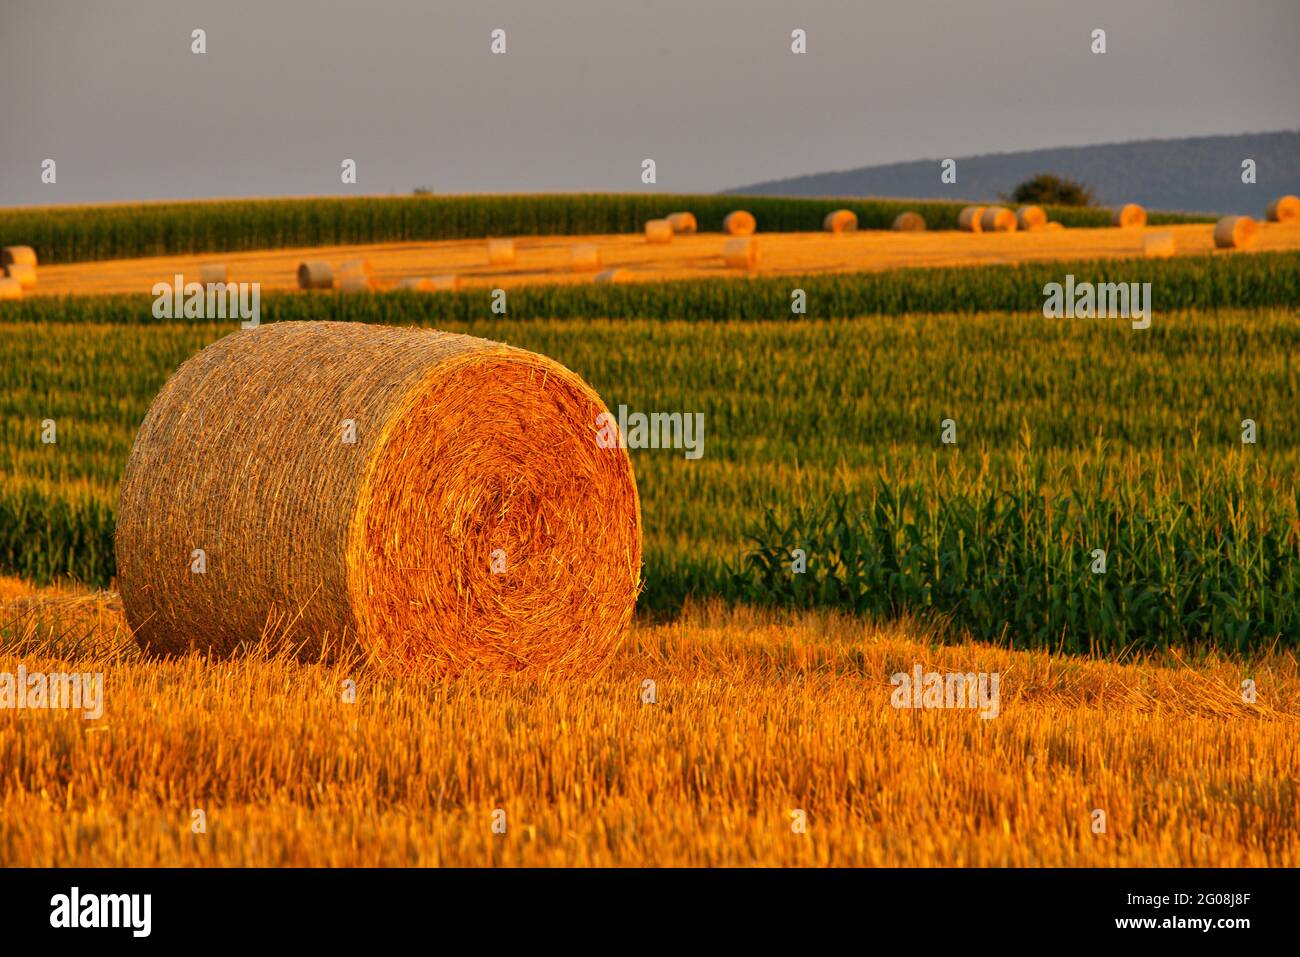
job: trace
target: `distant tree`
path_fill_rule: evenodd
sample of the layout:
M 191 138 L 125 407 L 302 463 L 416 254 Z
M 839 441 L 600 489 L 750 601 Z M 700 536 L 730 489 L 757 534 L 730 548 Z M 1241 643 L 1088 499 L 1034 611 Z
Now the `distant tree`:
M 1003 199 L 1014 203 L 1071 206 L 1093 206 L 1095 199 L 1094 192 L 1092 188 L 1069 178 L 1048 173 L 1040 173 L 1021 183 L 1016 187 L 1009 197 L 1004 195 Z
M 413 194 L 417 196 L 428 196 L 432 195 L 432 189 L 424 186 L 414 188 Z

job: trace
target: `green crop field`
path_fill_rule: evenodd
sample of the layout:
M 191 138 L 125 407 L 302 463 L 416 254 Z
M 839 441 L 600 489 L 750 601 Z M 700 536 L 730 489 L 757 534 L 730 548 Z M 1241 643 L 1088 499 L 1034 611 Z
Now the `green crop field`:
M 557 235 L 640 232 L 646 220 L 680 210 L 693 210 L 702 230 L 719 231 L 724 215 L 740 207 L 754 212 L 763 231 L 820 231 L 825 213 L 841 207 L 856 211 L 862 228 L 887 229 L 899 213 L 909 209 L 921 213 L 931 229 L 954 229 L 963 203 L 872 199 L 808 199 L 740 196 L 647 194 L 537 194 L 275 199 L 131 204 L 112 206 L 16 208 L 0 210 L 0 245 L 33 245 L 42 263 L 48 264 L 161 255 L 327 245 L 476 238 L 492 235 Z M 1049 206 L 1049 217 L 1068 226 L 1102 226 L 1110 224 L 1109 210 Z M 1175 213 L 1151 213 L 1149 223 L 1213 222 L 1214 217 Z
M 672 319 L 451 320 L 436 313 L 442 298 L 394 296 L 268 298 L 266 312 L 279 318 L 306 318 L 314 302 L 383 322 L 436 322 L 439 328 L 497 339 L 554 357 L 585 377 L 613 408 L 705 413 L 704 454 L 688 461 L 681 450 L 633 450 L 645 522 L 646 610 L 671 612 L 690 596 L 937 615 L 979 635 L 1016 644 L 1114 651 L 1132 645 L 1194 645 L 1211 636 L 1230 648 L 1300 638 L 1300 528 L 1294 479 L 1300 463 L 1300 314 L 1293 308 L 1158 312 L 1150 330 L 1134 331 L 1124 320 L 1047 320 L 1034 313 L 930 314 L 853 319 L 758 319 L 707 323 Z M 136 428 L 154 394 L 181 361 L 234 328 L 232 323 L 121 322 L 122 300 L 108 300 L 75 323 L 79 300 L 19 303 L 23 315 L 49 308 L 44 320 L 0 324 L 4 450 L 0 468 L 0 570 L 41 580 L 69 576 L 100 585 L 111 581 L 114 492 Z M 791 574 L 789 551 L 807 551 L 808 573 Z M 954 419 L 957 445 L 939 441 L 943 419 Z M 1258 443 L 1242 444 L 1242 420 L 1257 422 Z M 58 442 L 41 443 L 42 421 L 54 420 Z M 1093 574 L 1094 548 L 1106 551 L 1106 574 Z

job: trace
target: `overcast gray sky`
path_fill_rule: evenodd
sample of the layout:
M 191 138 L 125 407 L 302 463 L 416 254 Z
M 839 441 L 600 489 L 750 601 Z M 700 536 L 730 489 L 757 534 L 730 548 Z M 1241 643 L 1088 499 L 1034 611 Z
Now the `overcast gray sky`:
M 570 190 L 710 191 L 766 179 L 901 160 L 1146 138 L 1300 128 L 1300 0 L 802 0 L 331 0 L 0 0 L 0 205 L 194 197 L 408 192 L 418 185 L 440 192 Z M 647 156 L 657 160 L 658 186 L 641 186 L 640 163 Z M 488 34 L 497 26 L 507 31 L 507 54 L 491 55 Z M 355 188 L 339 182 L 344 157 L 359 164 Z M 1108 53 L 1090 53 L 1090 32 L 1106 29 Z M 207 54 L 191 54 L 191 30 L 207 30 Z M 807 30 L 808 53 L 789 52 L 794 28 Z M 57 161 L 57 184 L 41 184 L 41 161 Z

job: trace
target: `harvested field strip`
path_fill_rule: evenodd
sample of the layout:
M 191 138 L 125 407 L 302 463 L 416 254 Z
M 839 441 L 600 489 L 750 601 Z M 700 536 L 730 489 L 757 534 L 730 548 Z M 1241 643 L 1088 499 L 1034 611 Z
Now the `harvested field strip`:
M 640 234 L 526 238 L 515 240 L 515 257 L 508 262 L 489 264 L 487 244 L 478 240 L 291 249 L 231 254 L 225 257 L 230 282 L 260 282 L 264 291 L 297 289 L 299 264 L 320 259 L 335 264 L 362 257 L 370 262 L 379 288 L 390 288 L 408 276 L 458 275 L 468 289 L 515 288 L 522 286 L 590 284 L 591 274 L 573 271 L 572 248 L 596 245 L 603 267 L 625 269 L 631 282 L 702 280 L 735 276 L 724 262 L 725 235 L 706 233 L 676 237 L 669 245 L 648 244 Z M 760 276 L 800 276 L 1059 261 L 1141 258 L 1145 253 L 1145 237 L 1151 230 L 1101 229 L 971 234 L 952 232 L 897 233 L 891 232 L 757 234 L 763 257 L 753 273 Z M 27 295 L 146 293 L 159 281 L 171 283 L 177 274 L 196 282 L 207 256 L 192 255 L 40 267 L 38 284 Z M 1176 255 L 1204 257 L 1215 250 L 1213 223 L 1163 228 L 1175 238 Z M 1263 223 L 1252 252 L 1300 251 L 1300 224 Z
M 681 210 L 693 211 L 701 231 L 718 232 L 727 213 L 742 206 L 755 214 L 760 232 L 817 231 L 827 213 L 842 207 L 857 213 L 861 229 L 887 229 L 900 212 L 913 209 L 925 218 L 931 229 L 954 229 L 962 203 L 906 200 L 777 198 L 651 194 L 535 194 L 428 197 L 320 197 L 11 208 L 0 210 L 0 245 L 32 245 L 44 264 L 138 257 L 292 247 L 540 235 L 641 234 L 645 222 Z M 1073 227 L 1109 225 L 1110 210 L 1048 207 L 1049 217 Z M 1215 217 L 1192 214 L 1152 214 L 1151 223 L 1211 222 Z

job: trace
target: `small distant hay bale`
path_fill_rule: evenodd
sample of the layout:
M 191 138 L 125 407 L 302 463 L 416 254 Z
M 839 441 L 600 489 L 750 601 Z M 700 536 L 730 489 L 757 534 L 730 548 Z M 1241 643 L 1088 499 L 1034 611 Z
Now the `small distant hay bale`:
M 984 206 L 968 206 L 963 208 L 959 214 L 958 223 L 958 230 L 976 233 L 982 232 L 982 217 L 985 210 Z
M 35 250 L 29 246 L 8 246 L 0 249 L 0 268 L 15 264 L 32 266 L 34 269 L 38 264 Z
M 1047 214 L 1039 205 L 1022 205 L 1015 212 L 1018 229 L 1027 231 L 1041 229 L 1047 226 L 1048 219 Z
M 608 284 L 613 284 L 630 282 L 634 280 L 634 276 L 629 270 L 621 268 L 612 268 L 598 273 L 594 278 L 595 283 Z
M 912 211 L 905 211 L 897 216 L 892 223 L 892 230 L 902 232 L 916 232 L 925 231 L 927 227 L 925 220 L 920 214 Z
M 1226 249 L 1244 248 L 1251 245 L 1256 241 L 1259 227 L 1255 220 L 1248 216 L 1227 216 L 1219 220 L 1214 229 L 1214 243 L 1217 248 Z
M 12 263 L 5 267 L 5 276 L 19 283 L 24 290 L 35 288 L 37 281 L 36 268 L 29 264 Z
M 756 231 L 756 219 L 752 214 L 744 210 L 738 210 L 727 214 L 723 222 L 723 231 L 729 235 L 738 236 L 750 236 Z
M 1123 206 L 1113 212 L 1112 221 L 1113 227 L 1132 228 L 1145 227 L 1147 220 L 1147 215 L 1145 209 L 1137 204 L 1130 203 Z
M 208 263 L 200 265 L 200 282 L 205 285 L 209 284 L 224 283 L 228 283 L 228 268 L 226 263 Z
M 674 233 L 680 235 L 691 235 L 696 233 L 698 229 L 696 218 L 693 213 L 686 211 L 670 213 L 667 219 Z
M 1175 238 L 1171 232 L 1154 232 L 1143 235 L 1143 253 L 1146 258 L 1168 258 L 1174 256 L 1176 252 Z
M 754 238 L 737 238 L 726 242 L 723 252 L 723 257 L 727 266 L 733 268 L 751 270 L 757 267 L 760 258 L 758 244 Z
M 1267 208 L 1267 218 L 1269 222 L 1290 223 L 1300 221 L 1300 197 L 1293 195 L 1286 195 L 1274 199 Z
M 1067 227 L 1062 223 L 1057 221 L 1049 221 L 1044 225 L 1043 229 L 1050 231 L 1058 231 L 1063 230 Z
M 338 268 L 338 273 L 341 275 L 349 273 L 361 273 L 368 277 L 373 278 L 373 269 L 368 259 L 361 258 L 342 262 Z
M 333 270 L 328 262 L 316 260 L 301 262 L 298 268 L 298 283 L 300 288 L 305 290 L 330 289 L 333 285 Z
M 155 398 L 136 437 L 121 485 L 116 534 L 117 572 L 123 610 L 138 642 L 148 653 L 232 655 L 263 637 L 273 652 L 360 654 L 386 672 L 418 676 L 461 673 L 572 674 L 596 671 L 628 635 L 642 570 L 639 497 L 628 453 L 601 428 L 609 409 L 580 377 L 548 358 L 487 340 L 424 329 L 341 322 L 268 323 L 221 339 L 182 364 Z M 205 572 L 192 570 L 201 548 Z
M 599 270 L 601 266 L 601 255 L 599 247 L 594 244 L 574 244 L 570 250 L 571 269 L 576 272 L 593 272 Z
M 511 239 L 488 239 L 487 244 L 487 257 L 490 265 L 513 265 L 516 260 L 515 240 Z
M 980 218 L 981 231 L 986 233 L 997 232 L 1016 232 L 1017 222 L 1016 215 L 1008 208 L 996 206 L 986 208 Z
M 0 278 L 0 300 L 19 300 L 23 298 L 23 289 L 21 284 L 18 280 L 9 278 Z
M 824 219 L 823 226 L 824 230 L 833 234 L 839 234 L 849 232 L 856 232 L 858 228 L 858 217 L 856 213 L 847 209 L 838 209 L 827 214 Z
M 397 284 L 397 289 L 407 291 L 428 292 L 459 291 L 462 287 L 462 278 L 457 275 L 442 275 L 431 277 L 410 277 L 401 279 Z
M 336 282 L 337 288 L 343 292 L 361 292 L 374 290 L 375 286 L 372 276 L 360 270 L 353 270 L 340 273 Z
M 665 219 L 648 220 L 645 225 L 645 235 L 647 243 L 654 244 L 664 244 L 671 243 L 674 234 L 674 230 L 669 220 Z

